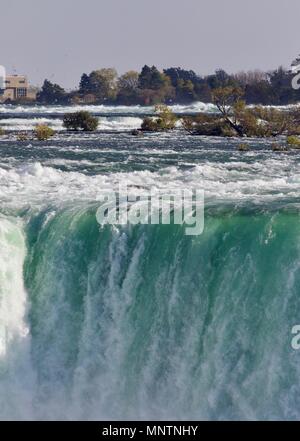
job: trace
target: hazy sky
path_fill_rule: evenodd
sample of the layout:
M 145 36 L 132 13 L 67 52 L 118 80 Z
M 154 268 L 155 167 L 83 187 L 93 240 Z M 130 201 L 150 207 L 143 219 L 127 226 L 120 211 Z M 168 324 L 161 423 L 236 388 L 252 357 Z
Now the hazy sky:
M 46 77 L 68 88 L 77 85 L 82 72 L 89 72 L 95 68 L 108 67 L 116 67 L 120 73 L 130 69 L 140 69 L 145 63 L 162 67 L 179 66 L 192 69 L 201 74 L 207 74 L 221 67 L 230 72 L 246 69 L 258 68 L 267 70 L 282 65 L 289 66 L 293 58 L 300 53 L 299 19 L 300 15 L 300 0 L 83 0 L 0 0 L 1 9 L 0 42 L 0 64 L 4 65 L 9 73 L 15 72 L 27 74 L 33 84 L 40 84 Z

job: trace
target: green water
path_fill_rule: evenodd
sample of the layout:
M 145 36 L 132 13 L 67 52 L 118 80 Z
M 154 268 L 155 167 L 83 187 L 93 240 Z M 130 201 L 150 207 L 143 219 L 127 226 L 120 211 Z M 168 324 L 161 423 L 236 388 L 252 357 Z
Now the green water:
M 78 147 L 77 141 L 56 140 L 43 150 L 41 146 L 16 147 L 15 156 L 12 143 L 3 145 L 0 174 L 0 419 L 13 419 L 299 419 L 300 354 L 291 347 L 292 327 L 300 322 L 300 283 L 299 162 L 296 155 L 273 155 L 259 143 L 256 150 L 248 154 L 236 152 L 235 146 L 206 140 L 192 141 L 183 148 L 184 139 L 179 136 L 174 138 L 147 137 L 144 151 L 126 136 L 110 141 L 105 137 Z M 198 236 L 187 236 L 183 225 L 100 226 L 96 221 L 97 191 L 103 188 L 112 188 L 123 179 L 135 188 L 156 186 L 163 188 L 191 185 L 204 188 L 206 196 L 204 233 Z M 120 148 L 127 142 L 126 153 Z

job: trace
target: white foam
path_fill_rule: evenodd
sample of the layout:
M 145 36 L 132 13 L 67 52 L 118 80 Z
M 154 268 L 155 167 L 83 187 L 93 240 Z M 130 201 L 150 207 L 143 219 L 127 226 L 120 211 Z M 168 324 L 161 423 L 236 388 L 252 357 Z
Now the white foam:
M 116 115 L 127 113 L 141 115 L 154 112 L 154 106 L 142 106 L 138 105 L 132 106 L 118 106 L 96 105 L 84 105 L 54 106 L 32 105 L 27 106 L 15 105 L 10 105 L 4 104 L 0 106 L 0 112 L 9 114 L 22 113 L 31 113 L 45 115 L 52 113 L 61 114 L 85 110 L 94 113 L 104 113 Z M 179 105 L 177 104 L 168 106 L 174 111 L 180 113 L 209 112 L 216 111 L 216 107 L 210 103 L 196 102 L 189 105 Z
M 163 189 L 167 187 L 172 188 L 180 188 L 187 186 L 195 188 L 204 189 L 207 201 L 232 202 L 239 204 L 247 201 L 260 203 L 292 198 L 300 198 L 300 165 L 295 157 L 291 156 L 282 157 L 268 152 L 263 159 L 248 162 L 238 161 L 220 162 L 206 161 L 186 170 L 176 166 L 168 167 L 156 172 L 146 170 L 120 173 L 89 175 L 76 171 L 65 172 L 51 167 L 52 163 L 48 161 L 48 166 L 43 166 L 40 162 L 31 163 L 9 169 L 5 166 L 0 166 L 0 199 L 2 208 L 6 206 L 18 208 L 33 204 L 44 205 L 50 203 L 61 203 L 86 200 L 90 201 L 97 200 L 100 191 L 104 189 L 118 189 L 119 183 L 125 183 L 138 189 L 153 188 Z M 73 171 L 76 166 L 76 161 L 72 160 Z M 86 165 L 91 166 L 90 161 Z
M 10 131 L 30 131 L 35 129 L 37 125 L 42 124 L 47 125 L 52 128 L 56 131 L 61 131 L 65 130 L 62 119 L 54 118 L 39 117 L 35 118 L 11 118 L 0 121 L 0 128 Z M 138 117 L 120 117 L 116 116 L 114 117 L 103 117 L 99 118 L 99 124 L 98 129 L 102 131 L 126 131 L 141 128 L 142 119 Z
M 27 294 L 24 287 L 23 272 L 24 259 L 26 254 L 25 241 L 21 223 L 17 220 L 13 220 L 0 216 L 0 332 L 0 397 L 1 419 L 30 419 L 32 415 L 32 394 L 34 387 L 34 376 L 30 360 L 30 336 L 28 327 L 26 323 L 27 303 Z
M 37 125 L 43 124 L 47 125 L 57 131 L 63 130 L 63 122 L 59 119 L 45 118 L 40 118 L 14 118 L 4 119 L 0 121 L 0 128 L 10 131 L 10 130 L 17 131 L 21 131 L 34 130 Z

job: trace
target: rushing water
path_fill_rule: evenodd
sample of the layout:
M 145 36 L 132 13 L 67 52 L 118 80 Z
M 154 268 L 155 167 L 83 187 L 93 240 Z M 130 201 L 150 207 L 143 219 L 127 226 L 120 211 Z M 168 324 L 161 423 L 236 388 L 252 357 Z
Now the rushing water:
M 238 141 L 218 138 L 190 137 L 177 131 L 172 134 L 150 135 L 140 138 L 127 133 L 67 134 L 62 132 L 48 142 L 18 141 L 12 137 L 0 141 L 0 419 L 300 419 L 300 354 L 291 347 L 291 328 L 300 322 L 300 162 L 298 153 L 275 153 L 270 150 L 271 140 L 248 140 L 251 152 L 237 152 Z M 98 191 L 115 188 L 124 181 L 134 188 L 180 188 L 188 186 L 205 190 L 205 229 L 201 236 L 185 236 L 184 227 L 171 225 L 99 227 L 96 217 Z M 127 121 L 110 116 L 114 128 L 120 123 L 130 129 Z M 14 128 L 15 121 L 7 119 L 7 124 Z M 47 108 L 40 111 L 46 119 Z M 138 119 L 142 110 L 136 110 Z

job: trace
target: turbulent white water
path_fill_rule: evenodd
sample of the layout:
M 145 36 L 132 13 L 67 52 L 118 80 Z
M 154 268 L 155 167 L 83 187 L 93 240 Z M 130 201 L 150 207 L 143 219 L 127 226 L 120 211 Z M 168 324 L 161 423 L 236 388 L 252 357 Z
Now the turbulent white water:
M 64 130 L 63 123 L 62 119 L 54 118 L 36 117 L 34 118 L 15 118 L 5 119 L 0 122 L 0 126 L 3 130 L 10 131 L 23 131 L 34 130 L 38 124 L 45 124 L 47 125 L 56 131 L 60 131 Z M 137 117 L 127 117 L 123 118 L 119 117 L 111 117 L 105 118 L 101 117 L 103 118 L 99 118 L 99 130 L 104 131 L 123 131 L 137 129 L 141 127 L 142 119 Z
M 96 105 L 74 105 L 68 106 L 54 105 L 50 106 L 34 105 L 28 105 L 24 106 L 20 105 L 12 105 L 2 104 L 0 107 L 0 112 L 5 113 L 14 114 L 18 113 L 29 114 L 33 113 L 45 116 L 48 114 L 59 113 L 63 114 L 83 110 L 95 113 L 105 113 L 115 115 L 127 113 L 132 113 L 138 115 L 136 116 L 155 111 L 153 106 L 118 106 Z M 216 107 L 213 103 L 194 102 L 188 105 L 181 105 L 177 104 L 169 106 L 171 110 L 177 113 L 214 112 L 218 111 Z M 294 108 L 296 105 L 288 105 L 286 106 L 268 106 L 283 109 Z
M 300 198 L 300 163 L 292 156 L 279 157 L 268 152 L 262 160 L 256 160 L 254 153 L 244 155 L 248 162 L 240 161 L 238 154 L 232 154 L 231 160 L 220 162 L 215 162 L 208 160 L 201 164 L 194 165 L 183 155 L 183 165 L 189 168 L 168 167 L 155 172 L 147 170 L 131 172 L 115 173 L 111 175 L 103 174 L 91 175 L 76 171 L 65 172 L 52 166 L 66 167 L 70 165 L 74 169 L 75 165 L 96 167 L 97 162 L 68 160 L 46 159 L 43 165 L 37 162 L 12 168 L 0 168 L 0 198 L 7 207 L 13 207 L 21 210 L 32 204 L 42 207 L 50 203 L 57 204 L 70 203 L 82 200 L 94 201 L 99 199 L 99 194 L 104 190 L 118 190 L 119 183 L 134 188 L 137 192 L 147 189 L 155 188 L 163 190 L 167 186 L 173 189 L 180 188 L 184 185 L 188 188 L 199 188 L 204 190 L 207 202 L 215 203 L 219 201 L 223 203 L 232 203 L 238 206 L 251 203 L 255 204 L 274 203 L 282 201 L 294 203 Z M 163 152 L 152 152 L 150 154 L 160 160 Z M 136 159 L 141 155 L 147 155 L 147 151 L 133 153 Z M 163 154 L 166 159 L 172 155 L 172 150 Z
M 33 130 L 37 124 L 47 124 L 56 131 L 60 131 L 64 130 L 62 120 L 64 114 L 82 110 L 90 112 L 97 115 L 102 115 L 99 118 L 99 130 L 106 131 L 127 131 L 140 128 L 144 115 L 153 114 L 154 110 L 154 106 L 117 106 L 95 105 L 59 106 L 41 106 L 35 105 L 27 106 L 0 104 L 0 114 L 4 114 L 10 118 L 0 119 L 0 128 L 10 131 L 16 131 Z M 199 112 L 208 113 L 217 113 L 216 105 L 209 103 L 196 102 L 189 105 L 173 105 L 169 106 L 172 111 L 179 115 L 182 114 L 187 115 Z M 294 106 L 268 106 L 278 108 L 284 110 L 294 107 Z
M 61 113 L 61 114 L 84 110 L 94 113 L 104 113 L 117 115 L 127 113 L 133 113 L 137 115 L 152 112 L 154 111 L 154 107 L 150 106 L 117 106 L 97 105 L 53 106 L 44 106 L 36 105 L 32 106 L 10 105 L 0 105 L 0 112 L 13 114 L 18 113 L 37 113 L 44 116 L 50 113 Z M 216 107 L 212 104 L 199 102 L 196 102 L 189 105 L 174 105 L 169 107 L 175 112 L 182 112 L 186 113 L 191 112 L 191 113 L 198 112 L 216 111 Z
M 94 105 L 62 106 L 30 106 L 0 105 L 0 112 L 11 118 L 0 119 L 0 128 L 10 131 L 16 131 L 33 130 L 37 124 L 46 124 L 57 131 L 64 131 L 62 117 L 65 113 L 69 113 L 83 110 L 102 115 L 99 119 L 99 130 L 106 131 L 123 131 L 137 129 L 141 127 L 142 119 L 143 116 L 154 112 L 154 107 L 148 106 L 114 106 Z M 183 113 L 187 114 L 197 112 L 216 112 L 216 107 L 212 104 L 207 104 L 199 102 L 187 106 L 179 105 L 170 106 L 171 109 L 178 114 Z M 129 114 L 135 116 L 123 116 Z
M 63 124 L 62 120 L 58 119 L 42 118 L 34 118 L 30 119 L 20 118 L 12 118 L 8 119 L 0 120 L 0 126 L 3 130 L 8 131 L 19 131 L 34 130 L 38 124 L 45 124 L 54 129 L 59 131 L 63 129 Z
M 26 250 L 24 233 L 22 223 L 15 219 L 4 218 L 0 214 L 0 340 L 0 407 L 1 419 L 32 419 L 32 403 L 35 380 L 30 358 L 30 331 L 27 324 L 26 315 L 28 304 L 28 297 L 24 285 L 23 268 Z
M 0 358 L 3 360 L 9 352 L 11 345 L 15 344 L 16 340 L 21 338 L 25 338 L 28 332 L 23 322 L 25 310 L 25 304 L 27 300 L 22 276 L 23 272 L 23 266 L 25 254 L 25 245 L 21 227 L 11 222 L 7 219 L 1 218 L 0 227 L 0 242 L 1 246 L 0 265 L 1 270 L 0 275 L 1 280 L 0 287 L 1 309 L 0 323 L 1 327 L 0 332 Z

